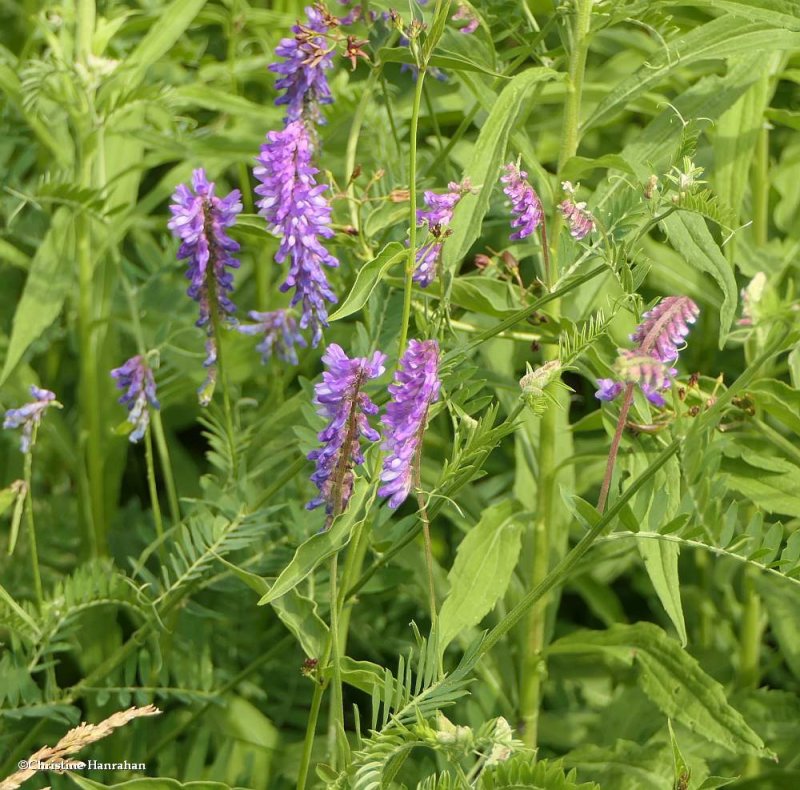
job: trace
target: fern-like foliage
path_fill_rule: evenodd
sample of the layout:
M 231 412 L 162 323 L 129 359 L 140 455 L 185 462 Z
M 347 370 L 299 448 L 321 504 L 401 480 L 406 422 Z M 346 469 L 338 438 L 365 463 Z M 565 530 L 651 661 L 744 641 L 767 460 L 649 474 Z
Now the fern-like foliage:
M 566 773 L 561 761 L 537 760 L 527 754 L 518 754 L 482 772 L 477 786 L 478 790 L 601 790 L 595 782 L 579 783 L 577 779 L 577 773 L 574 769 Z
M 699 214 L 712 221 L 724 229 L 730 230 L 735 220 L 733 210 L 721 204 L 719 198 L 707 189 L 699 191 L 680 193 L 675 196 L 675 205 L 681 209 Z
M 562 366 L 572 365 L 585 351 L 605 335 L 616 313 L 616 310 L 606 317 L 604 311 L 600 310 L 580 325 L 572 324 L 560 334 L 559 341 L 559 356 Z

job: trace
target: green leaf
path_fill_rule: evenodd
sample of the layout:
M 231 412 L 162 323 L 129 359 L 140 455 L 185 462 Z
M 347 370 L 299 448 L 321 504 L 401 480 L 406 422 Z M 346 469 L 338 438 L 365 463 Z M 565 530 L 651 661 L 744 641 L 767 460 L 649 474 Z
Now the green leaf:
M 72 771 L 66 771 L 71 780 L 84 790 L 100 790 L 104 788 L 115 788 L 115 790 L 180 790 L 184 788 L 188 790 L 233 790 L 230 785 L 221 782 L 203 781 L 195 781 L 183 783 L 167 778 L 139 778 L 111 785 L 106 785 L 89 779 Z M 134 762 L 133 758 L 128 762 Z
M 522 529 L 520 507 L 514 500 L 507 500 L 484 510 L 479 521 L 460 543 L 452 569 L 448 575 L 450 590 L 442 606 L 439 618 L 439 648 L 442 653 L 449 643 L 465 629 L 476 626 L 505 593 L 519 555 Z
M 484 73 L 496 77 L 505 77 L 503 75 L 475 59 L 471 60 L 455 52 L 447 50 L 441 50 L 429 59 L 429 66 L 449 71 L 462 72 L 467 71 Z M 384 62 L 391 62 L 409 65 L 417 65 L 414 57 L 408 47 L 384 47 L 378 51 L 378 60 Z
M 668 720 L 668 727 L 673 754 L 674 766 L 674 785 L 675 790 L 688 790 L 691 771 L 681 751 L 674 733 L 671 720 Z
M 780 648 L 780 653 L 796 679 L 800 679 L 800 623 L 798 623 L 797 612 L 800 605 L 800 592 L 792 586 L 771 578 L 757 576 L 755 580 L 759 594 L 764 601 L 769 615 L 770 628 L 774 634 Z
M 757 404 L 800 436 L 800 391 L 777 379 L 760 379 L 752 384 L 748 391 L 749 394 L 754 396 Z
M 671 8 L 677 5 L 684 6 L 689 6 L 725 12 L 753 22 L 767 23 L 775 27 L 790 30 L 800 30 L 800 2 L 796 0 L 659 0 L 658 5 L 665 6 Z
M 10 341 L 0 379 L 0 386 L 5 382 L 29 347 L 59 316 L 72 280 L 72 270 L 69 257 L 64 251 L 73 249 L 72 237 L 74 230 L 73 216 L 67 209 L 60 209 L 55 212 L 49 229 L 33 258 L 23 292 L 15 311 Z
M 547 651 L 552 658 L 585 654 L 605 655 L 610 649 L 612 657 L 638 669 L 637 682 L 644 692 L 665 715 L 687 727 L 693 732 L 737 754 L 745 753 L 766 756 L 770 754 L 759 737 L 749 726 L 738 711 L 728 703 L 723 687 L 703 671 L 697 661 L 687 653 L 661 629 L 651 623 L 639 623 L 632 625 L 616 625 L 605 631 L 579 631 L 555 641 Z
M 768 456 L 739 444 L 725 448 L 726 456 L 721 463 L 720 472 L 726 475 L 726 482 L 729 487 L 741 493 L 768 513 L 779 513 L 800 517 L 800 468 L 791 462 L 774 455 Z
M 659 51 L 633 75 L 616 86 L 600 103 L 584 126 L 584 131 L 611 120 L 636 98 L 680 68 L 703 60 L 718 59 L 760 51 L 790 50 L 800 47 L 800 33 L 794 32 L 763 23 L 743 25 L 740 18 L 729 15 L 723 15 L 703 25 L 696 27 L 677 39 L 670 42 L 666 50 Z
M 450 227 L 453 232 L 444 245 L 442 258 L 445 271 L 451 273 L 481 233 L 481 226 L 499 177 L 499 170 L 505 159 L 510 134 L 517 126 L 521 117 L 531 109 L 529 98 L 531 91 L 538 83 L 558 78 L 558 74 L 549 68 L 529 68 L 513 78 L 503 89 L 493 106 L 479 134 L 464 174 L 478 190 L 477 194 L 466 194 L 456 207 Z
M 408 252 L 400 242 L 389 242 L 378 254 L 375 258 L 364 265 L 359 271 L 354 284 L 343 303 L 330 317 L 331 322 L 351 315 L 361 309 L 367 302 L 374 289 L 391 267 L 405 260 Z
M 292 559 L 259 601 L 259 605 L 271 603 L 294 588 L 314 570 L 318 565 L 348 544 L 359 514 L 370 490 L 372 494 L 366 506 L 366 514 L 376 494 L 376 486 L 371 486 L 365 479 L 361 478 L 356 481 L 354 492 L 348 507 L 348 511 L 337 518 L 329 529 L 312 536 L 298 547 Z
M 319 658 L 323 655 L 328 638 L 329 630 L 327 625 L 318 614 L 316 601 L 302 595 L 295 589 L 291 589 L 279 598 L 270 603 L 283 623 L 296 638 L 309 658 Z M 266 579 L 243 569 L 221 557 L 216 558 L 226 566 L 243 582 L 261 596 L 270 594 L 271 586 Z
M 644 539 L 637 539 L 637 544 L 647 572 L 660 601 L 678 633 L 682 646 L 686 646 L 688 640 L 681 600 L 678 567 L 680 548 L 679 544 L 670 542 Z
M 136 86 L 142 81 L 148 68 L 170 51 L 192 22 L 205 4 L 207 0 L 174 0 L 168 7 L 159 9 L 158 19 L 153 22 L 148 31 L 128 57 L 125 63 L 125 84 L 128 89 Z
M 721 349 L 733 320 L 737 304 L 738 291 L 731 264 L 726 260 L 708 229 L 702 217 L 677 211 L 662 220 L 661 224 L 667 234 L 671 245 L 684 259 L 691 266 L 695 266 L 713 277 L 722 292 L 723 300 L 720 312 L 719 345 Z

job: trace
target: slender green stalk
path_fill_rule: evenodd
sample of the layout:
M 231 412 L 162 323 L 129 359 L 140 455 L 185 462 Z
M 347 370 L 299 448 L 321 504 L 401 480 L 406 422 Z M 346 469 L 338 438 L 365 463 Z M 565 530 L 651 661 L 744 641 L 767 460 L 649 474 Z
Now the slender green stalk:
M 551 406 L 541 419 L 537 454 L 538 470 L 537 490 L 538 496 L 536 517 L 532 528 L 524 537 L 523 559 L 531 565 L 529 579 L 533 589 L 538 588 L 549 575 L 552 552 L 556 544 L 556 494 L 558 423 L 561 418 L 560 409 Z M 520 671 L 520 712 L 524 724 L 523 737 L 527 746 L 535 749 L 538 739 L 538 720 L 541 703 L 541 688 L 545 672 L 542 654 L 546 640 L 546 618 L 549 600 L 543 595 L 531 608 L 528 615 Z M 592 0 L 577 0 L 568 75 L 567 91 L 558 164 L 559 173 L 577 151 L 583 80 L 588 49 L 592 6 Z M 548 256 L 547 275 L 547 288 L 552 289 L 558 277 L 558 258 Z M 543 349 L 543 362 L 558 359 L 558 349 L 549 345 Z M 560 317 L 560 300 L 554 300 L 549 309 L 552 319 L 557 322 Z M 557 218 L 552 242 L 557 250 L 561 223 Z M 566 406 L 563 395 L 559 397 L 561 407 Z
M 330 574 L 330 631 L 332 674 L 331 721 L 329 727 L 329 746 L 331 747 L 329 757 L 334 767 L 339 766 L 344 767 L 347 762 L 347 743 L 341 741 L 344 736 L 344 719 L 340 645 L 339 622 L 338 569 L 338 552 L 331 557 Z
M 170 517 L 173 523 L 177 524 L 182 518 L 170 457 L 161 415 L 158 410 L 151 410 L 151 426 L 155 439 L 156 448 L 158 452 L 164 486 L 166 490 L 168 504 L 170 512 Z
M 32 445 L 24 457 L 25 509 L 25 516 L 29 542 L 29 546 L 37 607 L 40 612 L 44 598 L 40 569 L 37 543 L 34 520 L 32 489 Z M 31 445 L 35 444 L 36 429 L 34 428 Z
M 417 221 L 416 215 L 417 209 L 416 182 L 417 160 L 417 143 L 418 125 L 424 80 L 426 71 L 424 65 L 420 65 L 416 82 L 410 126 L 409 175 L 410 210 L 409 252 L 405 270 L 404 291 L 404 298 L 398 354 L 398 359 L 405 350 L 408 332 L 413 285 L 412 279 L 416 263 Z
M 320 680 L 316 681 L 307 723 L 297 783 L 297 790 L 305 790 L 311 762 L 314 741 L 321 704 L 325 689 L 325 684 Z
M 165 558 L 164 551 L 164 530 L 161 510 L 158 495 L 156 480 L 152 440 L 149 427 L 145 432 L 145 451 L 148 487 L 156 530 L 156 532 L 159 542 L 158 550 L 162 562 Z
M 769 132 L 765 125 L 759 132 L 755 152 L 751 181 L 752 203 L 753 201 L 752 218 L 753 240 L 757 247 L 766 245 L 768 238 L 769 208 Z

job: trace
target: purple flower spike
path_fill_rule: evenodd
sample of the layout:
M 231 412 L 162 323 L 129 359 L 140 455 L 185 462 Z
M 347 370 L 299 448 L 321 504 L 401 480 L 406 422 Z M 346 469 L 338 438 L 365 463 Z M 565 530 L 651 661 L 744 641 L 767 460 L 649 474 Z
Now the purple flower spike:
M 51 406 L 61 408 L 61 404 L 57 401 L 54 393 L 48 390 L 31 385 L 30 392 L 35 400 L 15 409 L 8 409 L 5 413 L 3 425 L 3 429 L 11 429 L 22 428 L 20 443 L 20 451 L 26 454 L 30 452 L 35 442 L 35 433 L 39 426 L 44 412 Z
M 299 332 L 295 318 L 286 310 L 277 310 L 270 312 L 264 312 L 250 311 L 248 315 L 256 324 L 242 324 L 238 325 L 238 331 L 246 335 L 261 335 L 264 339 L 255 347 L 261 354 L 262 363 L 265 364 L 274 353 L 279 359 L 297 366 L 298 359 L 295 347 L 306 347 L 306 341 Z
M 397 508 L 405 501 L 413 485 L 418 483 L 418 459 L 430 405 L 439 400 L 440 382 L 438 373 L 439 347 L 435 340 L 418 341 L 412 339 L 400 362 L 394 383 L 388 388 L 392 398 L 386 408 L 386 414 L 382 420 L 385 440 L 382 448 L 390 452 L 384 459 L 381 475 L 382 485 L 378 492 L 380 496 L 389 496 L 389 508 Z
M 287 124 L 302 118 L 322 122 L 319 105 L 333 102 L 325 72 L 333 66 L 333 50 L 326 38 L 327 31 L 338 22 L 317 6 L 306 8 L 307 19 L 304 24 L 298 23 L 292 27 L 293 37 L 283 38 L 274 52 L 285 61 L 270 65 L 269 69 L 280 76 L 275 87 L 285 93 L 276 100 L 277 106 L 286 105 L 287 113 L 284 120 Z
M 148 405 L 155 409 L 159 409 L 160 405 L 156 395 L 156 387 L 152 371 L 143 356 L 138 355 L 129 359 L 120 367 L 112 370 L 110 375 L 115 379 L 118 388 L 127 391 L 119 398 L 119 402 L 128 408 L 128 420 L 134 427 L 128 439 L 133 443 L 140 441 L 147 429 L 150 419 Z
M 690 325 L 695 322 L 699 314 L 699 308 L 690 298 L 673 296 L 662 299 L 654 308 L 643 315 L 643 321 L 631 336 L 632 341 L 642 344 L 649 338 L 649 347 L 654 355 L 664 363 L 671 363 L 679 358 L 679 345 L 683 344 L 690 331 Z
M 452 182 L 448 183 L 448 191 L 440 195 L 430 190 L 424 191 L 424 201 L 429 210 L 421 209 L 417 210 L 417 221 L 419 225 L 426 223 L 431 227 L 438 225 L 444 227 L 451 222 L 455 208 L 463 196 L 472 190 L 469 179 L 465 179 L 462 183 Z
M 682 344 L 689 332 L 689 324 L 694 323 L 699 313 L 697 305 L 688 297 L 666 297 L 643 316 L 643 320 L 630 338 L 639 345 L 634 350 L 621 350 L 615 364 L 617 379 L 599 379 L 596 397 L 601 400 L 609 401 L 615 399 L 625 388 L 626 384 L 638 384 L 646 398 L 655 406 L 662 407 L 667 404 L 661 392 L 670 388 L 672 380 L 677 374 L 677 370 L 671 365 L 678 360 L 679 352 L 678 343 Z
M 562 185 L 563 190 L 567 193 L 567 197 L 557 206 L 567 222 L 571 236 L 577 240 L 583 240 L 595 227 L 594 219 L 587 208 L 585 202 L 574 202 L 575 187 L 568 181 L 564 181 Z
M 510 199 L 513 212 L 515 216 L 511 223 L 511 227 L 518 230 L 510 235 L 510 240 L 520 240 L 532 235 L 542 222 L 544 214 L 541 202 L 536 192 L 527 180 L 528 173 L 521 170 L 517 164 L 511 163 L 505 166 L 506 175 L 502 176 L 500 181 L 508 185 L 504 188 L 504 192 Z
M 479 18 L 470 7 L 463 3 L 459 3 L 457 11 L 452 15 L 451 20 L 457 21 L 460 20 L 468 20 L 467 24 L 460 28 L 459 33 L 468 35 L 474 33 L 479 26 Z
M 321 239 L 331 238 L 334 234 L 330 227 L 331 209 L 324 195 L 328 185 L 318 185 L 315 177 L 319 171 L 311 163 L 312 148 L 307 128 L 302 121 L 294 121 L 279 132 L 269 131 L 253 172 L 261 184 L 254 189 L 261 198 L 258 202 L 259 212 L 267 221 L 270 231 L 282 238 L 275 260 L 280 263 L 289 258 L 290 266 L 287 278 L 279 290 L 296 289 L 290 304 L 302 303 L 301 327 L 312 329 L 312 345 L 316 346 L 321 338 L 323 326 L 327 326 L 327 312 L 325 301 L 335 303 L 337 299 L 328 282 L 322 266 L 337 267 L 339 262 L 322 244 Z
M 227 235 L 226 229 L 233 225 L 242 208 L 239 190 L 234 190 L 224 198 L 214 196 L 215 184 L 207 179 L 203 168 L 193 171 L 192 191 L 184 184 L 179 185 L 172 197 L 175 202 L 169 207 L 173 215 L 167 226 L 181 242 L 178 252 L 178 260 L 188 260 L 187 278 L 191 281 L 187 294 L 198 302 L 200 307 L 197 325 L 207 329 L 207 359 L 204 365 L 209 368 L 208 378 L 198 392 L 201 405 L 207 405 L 213 393 L 213 385 L 216 380 L 216 345 L 211 317 L 220 312 L 225 319 L 233 315 L 236 308 L 228 295 L 233 291 L 233 273 L 228 269 L 237 269 L 241 263 L 232 255 L 239 250 L 239 245 Z
M 316 468 L 310 479 L 318 487 L 320 494 L 306 505 L 309 510 L 324 504 L 329 517 L 328 527 L 333 517 L 344 511 L 352 494 L 354 482 L 353 467 L 364 460 L 360 437 L 374 442 L 380 438 L 379 433 L 368 424 L 367 415 L 376 415 L 379 409 L 361 389 L 367 380 L 376 378 L 384 372 L 385 354 L 376 351 L 371 358 L 349 358 L 338 344 L 330 344 L 321 359 L 327 368 L 322 381 L 316 385 L 314 403 L 319 406 L 318 413 L 329 420 L 328 425 L 317 435 L 322 447 L 309 453 L 308 459 L 316 462 Z
M 423 289 L 432 283 L 436 276 L 436 268 L 438 260 L 442 250 L 442 242 L 434 240 L 430 240 L 421 246 L 416 253 L 416 267 L 412 277 L 413 281 L 417 282 Z

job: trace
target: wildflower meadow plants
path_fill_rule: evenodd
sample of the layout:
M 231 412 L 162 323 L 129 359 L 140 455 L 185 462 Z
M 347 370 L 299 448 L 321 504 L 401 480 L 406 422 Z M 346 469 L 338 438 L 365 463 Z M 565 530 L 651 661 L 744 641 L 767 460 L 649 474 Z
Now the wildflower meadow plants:
M 0 205 L 0 404 L 3 414 L 0 502 L 0 787 L 254 788 L 633 790 L 796 787 L 800 781 L 800 194 L 800 5 L 794 0 L 606 0 L 323 3 L 167 0 L 144 3 L 6 3 L 0 12 L 3 190 Z

